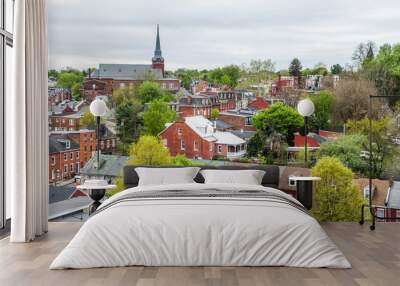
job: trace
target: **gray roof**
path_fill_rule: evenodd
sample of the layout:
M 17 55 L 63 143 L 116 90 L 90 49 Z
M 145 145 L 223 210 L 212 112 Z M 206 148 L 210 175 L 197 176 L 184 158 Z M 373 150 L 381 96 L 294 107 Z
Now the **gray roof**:
M 100 78 L 98 79 L 106 78 L 110 78 L 120 80 L 135 80 L 158 79 L 163 79 L 162 71 L 159 69 L 153 69 L 152 65 L 144 64 L 100 64 L 98 69 L 94 71 L 91 75 L 94 78 Z
M 399 208 L 400 210 L 400 182 L 398 181 L 394 181 L 391 187 L 389 192 L 387 206 L 390 208 Z
M 231 125 L 221 120 L 217 119 L 216 122 L 216 128 L 219 129 L 228 129 L 233 127 L 233 125 Z
M 50 220 L 61 217 L 69 215 L 74 213 L 79 212 L 87 208 L 91 205 L 93 201 L 87 196 L 79 196 L 81 197 L 77 197 L 49 204 L 48 215 L 48 219 Z
M 70 185 L 64 186 L 57 186 L 49 185 L 49 202 L 50 204 L 66 200 L 68 200 L 72 194 L 76 191 L 76 188 L 75 187 Z
M 245 140 L 247 140 L 251 138 L 256 132 L 254 131 L 248 131 L 232 130 L 234 131 L 230 131 L 230 132 L 239 137 Z
M 255 113 L 255 111 L 250 109 L 237 109 L 233 110 L 228 110 L 224 112 L 220 112 L 220 114 L 224 115 L 228 115 L 242 117 L 252 117 Z
M 66 151 L 79 149 L 79 144 L 78 144 L 72 140 L 70 138 L 67 134 L 50 134 L 49 137 L 49 154 L 57 153 Z M 66 140 L 70 142 L 70 145 L 68 149 L 67 147 Z
M 94 176 L 103 176 L 116 177 L 121 175 L 122 169 L 129 157 L 127 156 L 111 155 L 101 154 L 100 156 L 101 160 L 100 164 L 101 166 L 98 170 L 93 166 L 97 159 L 96 155 L 91 158 L 80 171 L 81 175 Z

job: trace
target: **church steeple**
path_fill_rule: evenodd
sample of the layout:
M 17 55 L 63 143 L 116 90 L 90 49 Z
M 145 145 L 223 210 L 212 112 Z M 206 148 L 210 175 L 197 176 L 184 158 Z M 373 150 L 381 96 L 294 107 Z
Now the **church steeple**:
M 155 58 L 162 58 L 162 54 L 160 42 L 159 29 L 159 24 L 157 24 L 157 28 L 156 45 L 154 55 Z
M 152 65 L 153 69 L 161 69 L 163 76 L 164 74 L 164 59 L 162 56 L 161 46 L 160 41 L 159 29 L 159 25 L 157 23 L 156 47 L 155 45 L 155 48 L 154 55 L 152 59 Z

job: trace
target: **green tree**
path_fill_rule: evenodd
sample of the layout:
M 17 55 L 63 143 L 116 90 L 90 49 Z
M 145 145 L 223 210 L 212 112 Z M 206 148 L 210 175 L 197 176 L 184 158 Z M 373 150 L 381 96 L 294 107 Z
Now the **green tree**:
M 135 141 L 139 136 L 142 122 L 141 113 L 142 109 L 142 105 L 137 101 L 130 99 L 125 99 L 120 105 L 116 107 L 115 111 L 116 123 L 117 127 L 118 135 L 120 139 L 123 143 L 129 143 Z
M 81 72 L 72 70 L 70 71 L 65 71 L 61 72 L 58 76 L 57 83 L 58 86 L 63 88 L 70 89 L 73 97 L 76 99 L 80 99 L 81 96 L 80 91 L 84 78 Z
M 161 89 L 158 83 L 149 81 L 145 81 L 139 86 L 138 93 L 138 97 L 142 104 L 149 103 L 155 100 L 163 98 L 164 94 L 164 93 Z
M 213 108 L 211 111 L 210 119 L 214 121 L 218 119 L 219 113 L 219 109 L 217 108 Z
M 143 116 L 143 120 L 144 132 L 149 135 L 153 135 L 155 136 L 159 134 L 165 127 L 166 123 L 174 121 L 176 116 L 176 113 L 170 109 L 170 108 L 164 101 L 160 100 L 154 100 L 150 105 L 147 111 L 144 112 Z
M 138 142 L 132 145 L 130 151 L 130 159 L 127 164 L 140 165 L 150 165 L 148 166 L 157 165 L 166 165 L 171 164 L 171 159 L 169 151 L 162 143 L 158 137 L 148 135 L 144 135 L 139 138 Z
M 331 66 L 331 73 L 335 75 L 341 74 L 343 72 L 344 68 L 339 64 L 335 64 Z
M 387 44 L 381 46 L 377 55 L 375 56 L 366 56 L 363 62 L 361 74 L 369 80 L 373 81 L 378 91 L 378 95 L 393 95 L 400 94 L 400 44 L 391 45 Z M 398 101 L 396 100 L 391 100 L 390 102 L 392 106 Z
M 116 108 L 124 102 L 124 100 L 133 100 L 133 101 L 137 100 L 136 91 L 137 90 L 133 87 L 125 87 L 123 88 L 115 89 L 107 102 L 109 108 Z
M 253 125 L 268 138 L 272 134 L 277 133 L 281 134 L 289 145 L 293 145 L 294 133 L 297 132 L 303 125 L 303 118 L 296 110 L 291 107 L 287 106 L 281 102 L 273 104 L 269 109 L 262 110 L 253 116 Z
M 289 73 L 291 76 L 295 76 L 297 77 L 301 76 L 302 66 L 300 60 L 298 58 L 294 58 L 291 62 L 289 66 Z
M 82 96 L 80 91 L 82 87 L 82 83 L 77 82 L 75 83 L 74 83 L 71 89 L 71 93 L 74 100 L 79 101 L 82 99 Z
M 310 97 L 315 106 L 315 112 L 312 117 L 312 121 L 315 125 L 316 130 L 322 129 L 327 129 L 330 125 L 333 106 L 334 100 L 334 96 L 332 92 L 328 91 L 322 91 L 317 94 L 313 96 Z
M 211 82 L 215 84 L 222 85 L 226 85 L 232 88 L 236 87 L 239 81 L 241 74 L 241 70 L 239 66 L 234 65 L 230 65 L 222 68 L 217 68 L 213 70 L 212 70 L 208 73 L 208 77 Z
M 388 117 L 384 117 L 377 120 L 372 120 L 372 127 L 371 131 L 373 146 L 372 153 L 372 157 L 373 177 L 381 178 L 385 167 L 387 162 L 389 162 L 396 152 L 396 151 L 392 143 L 392 136 L 395 136 L 398 132 L 398 128 L 395 128 L 392 124 L 392 120 Z M 369 121 L 367 117 L 366 118 L 356 121 L 349 120 L 347 123 L 347 129 L 349 134 L 358 134 L 366 136 L 370 135 L 369 134 Z M 369 150 L 366 143 L 363 150 Z
M 266 143 L 266 139 L 264 135 L 260 132 L 256 132 L 250 139 L 247 145 L 247 156 L 250 157 L 257 157 L 261 155 L 265 147 Z
M 327 156 L 332 157 L 339 159 L 342 163 L 355 172 L 365 175 L 368 170 L 368 163 L 365 159 L 360 156 L 362 150 L 367 142 L 366 136 L 362 135 L 348 135 L 334 140 L 330 140 L 321 144 L 320 148 L 317 153 L 317 158 L 322 158 Z
M 353 175 L 351 170 L 343 165 L 339 159 L 331 157 L 322 157 L 317 163 L 315 167 L 313 167 L 311 172 L 313 176 L 319 177 L 322 179 L 315 183 L 313 206 L 311 213 L 318 221 L 356 221 L 359 219 L 361 206 L 364 202 L 360 190 L 352 183 Z
M 48 76 L 49 78 L 52 77 L 56 79 L 58 78 L 59 73 L 58 71 L 54 69 L 50 69 L 49 71 L 48 69 Z
M 80 125 L 88 128 L 93 129 L 96 127 L 96 120 L 94 116 L 88 111 L 84 113 L 80 119 Z

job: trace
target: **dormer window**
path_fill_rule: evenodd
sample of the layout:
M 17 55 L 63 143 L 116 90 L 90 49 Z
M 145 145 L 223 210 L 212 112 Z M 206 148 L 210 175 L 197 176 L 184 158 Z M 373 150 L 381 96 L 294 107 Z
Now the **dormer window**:
M 70 149 L 70 142 L 71 141 L 67 140 L 65 142 L 66 149 Z

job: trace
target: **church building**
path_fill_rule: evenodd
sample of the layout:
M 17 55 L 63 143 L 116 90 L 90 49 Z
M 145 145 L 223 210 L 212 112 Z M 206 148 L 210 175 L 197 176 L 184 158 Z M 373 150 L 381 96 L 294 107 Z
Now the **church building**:
M 175 93 L 180 89 L 180 80 L 173 78 L 166 78 L 165 75 L 164 59 L 162 55 L 160 38 L 159 25 L 157 25 L 156 43 L 154 53 L 151 64 L 110 64 L 100 63 L 98 69 L 91 72 L 89 76 L 85 80 L 83 86 L 83 96 L 87 99 L 91 101 L 97 96 L 102 95 L 111 95 L 114 90 L 121 88 L 127 88 L 140 85 L 144 81 L 149 80 L 157 82 L 163 90 L 169 91 Z

